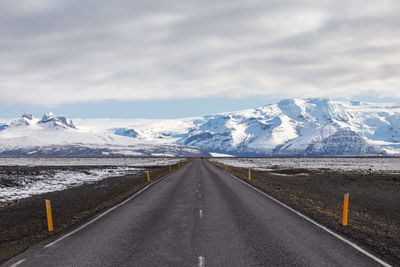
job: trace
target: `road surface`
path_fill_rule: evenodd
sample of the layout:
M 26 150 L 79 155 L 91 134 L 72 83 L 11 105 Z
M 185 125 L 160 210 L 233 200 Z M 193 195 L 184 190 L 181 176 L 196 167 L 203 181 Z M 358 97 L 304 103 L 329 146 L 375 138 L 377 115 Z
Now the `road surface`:
M 10 260 L 6 265 L 31 266 L 381 266 L 376 261 L 293 212 L 277 203 L 204 160 L 196 159 L 148 188 L 122 205 L 111 211 L 94 222 L 64 238 L 51 243 L 35 247 Z

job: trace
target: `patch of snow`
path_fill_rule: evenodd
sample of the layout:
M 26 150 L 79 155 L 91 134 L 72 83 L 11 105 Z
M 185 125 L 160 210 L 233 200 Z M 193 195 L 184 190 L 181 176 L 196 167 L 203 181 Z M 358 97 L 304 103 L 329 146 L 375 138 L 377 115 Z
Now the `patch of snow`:
M 88 183 L 92 183 L 112 176 L 119 176 L 131 174 L 136 174 L 145 170 L 144 167 L 176 165 L 178 161 L 184 160 L 184 158 L 0 158 L 0 166 L 27 166 L 31 167 L 38 166 L 93 166 L 90 169 L 77 167 L 76 170 L 68 170 L 53 168 L 49 170 L 42 170 L 28 175 L 24 172 L 23 176 L 16 171 L 10 172 L 3 172 L 0 167 L 0 202 L 20 199 L 49 192 L 58 191 Z
M 211 153 L 212 157 L 234 157 L 234 156 L 229 154 L 217 153 L 211 152 L 210 155 Z
M 327 169 L 335 171 L 354 171 L 397 174 L 400 173 L 400 158 L 338 158 L 333 158 L 213 158 L 212 161 L 231 166 L 237 167 L 254 169 L 266 171 L 272 171 L 278 169 L 294 168 L 315 169 Z
M 111 176 L 118 176 L 130 174 L 135 174 L 144 169 L 135 168 L 119 167 L 117 168 L 94 169 L 81 171 L 70 171 L 60 170 L 50 173 L 42 172 L 38 175 L 25 176 L 21 177 L 13 177 L 7 174 L 7 179 L 15 179 L 15 181 L 19 185 L 11 187 L 7 187 L 0 185 L 0 202 L 20 199 L 49 192 L 58 191 L 88 183 L 92 183 Z
M 84 157 L 62 158 L 56 157 L 52 158 L 48 157 L 0 157 L 0 166 L 27 166 L 31 167 L 36 166 L 114 166 L 135 167 L 158 166 L 166 166 L 176 164 L 180 161 L 187 158 L 178 158 L 174 157 L 168 158 L 147 157 L 143 158 L 131 158 L 127 157 L 121 158 L 110 157 L 112 158 L 101 157 L 97 158 L 91 157 Z

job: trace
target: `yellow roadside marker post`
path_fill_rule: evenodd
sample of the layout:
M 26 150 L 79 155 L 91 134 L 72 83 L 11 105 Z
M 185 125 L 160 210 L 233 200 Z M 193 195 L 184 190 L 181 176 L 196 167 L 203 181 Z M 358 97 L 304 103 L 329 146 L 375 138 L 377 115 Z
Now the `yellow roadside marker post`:
M 180 166 L 180 163 L 178 161 L 177 165 L 179 169 Z
M 228 171 L 228 165 L 226 163 L 226 171 Z
M 347 218 L 348 216 L 348 207 L 349 197 L 349 193 L 346 193 L 344 196 L 343 214 L 343 220 L 342 224 L 343 226 L 347 226 L 348 222 Z
M 251 170 L 249 169 L 248 174 L 248 178 L 250 182 L 251 180 Z
M 169 166 L 169 170 L 171 173 L 172 169 L 172 166 L 170 164 Z
M 52 231 L 54 230 L 53 228 L 53 224 L 51 208 L 51 204 L 50 200 L 47 200 L 46 198 L 45 202 L 47 218 L 48 226 L 48 231 Z
M 150 177 L 148 169 L 147 171 L 147 179 L 149 183 L 150 181 Z

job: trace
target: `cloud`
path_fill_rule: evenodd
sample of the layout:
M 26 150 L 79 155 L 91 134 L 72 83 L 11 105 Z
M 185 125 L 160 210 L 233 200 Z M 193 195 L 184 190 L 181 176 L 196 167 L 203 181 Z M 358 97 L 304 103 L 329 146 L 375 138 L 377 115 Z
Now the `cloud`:
M 0 3 L 0 103 L 13 105 L 18 104 L 52 105 L 103 100 L 140 100 L 227 97 L 237 98 L 258 96 L 275 97 L 332 97 L 351 98 L 366 94 L 400 99 L 400 27 L 400 2 L 386 0 L 378 1 L 297 1 L 293 0 L 267 1 L 141 1 L 69 0 L 13 1 L 7 0 Z

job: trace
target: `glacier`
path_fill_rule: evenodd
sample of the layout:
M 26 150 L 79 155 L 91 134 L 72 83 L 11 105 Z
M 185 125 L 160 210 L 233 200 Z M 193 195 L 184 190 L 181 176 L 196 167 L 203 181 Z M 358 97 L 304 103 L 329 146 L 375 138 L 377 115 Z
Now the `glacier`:
M 92 157 L 117 156 L 121 157 L 130 156 L 141 157 L 145 156 L 162 157 L 180 157 L 209 156 L 210 154 L 196 147 L 186 146 L 175 144 L 159 144 L 143 140 L 134 139 L 130 137 L 116 135 L 108 131 L 93 131 L 89 129 L 81 129 L 74 124 L 72 120 L 68 119 L 64 116 L 57 116 L 50 112 L 43 115 L 41 119 L 36 118 L 29 114 L 24 114 L 21 118 L 14 120 L 0 128 L 0 156 L 88 156 Z
M 45 114 L 41 120 L 25 114 L 22 118 L 9 123 L 0 122 L 0 155 L 6 155 L 23 153 L 44 154 L 51 150 L 56 155 L 66 154 L 101 155 L 112 153 L 128 155 L 145 154 L 167 154 L 188 156 L 188 151 L 194 155 L 205 155 L 205 153 L 239 156 L 303 157 L 308 156 L 393 156 L 400 155 L 400 104 L 338 101 L 330 99 L 311 98 L 313 99 L 285 99 L 275 104 L 269 104 L 261 107 L 239 111 L 216 114 L 199 117 L 163 120 L 151 119 L 73 119 L 74 123 L 63 116 L 58 117 L 51 113 Z

